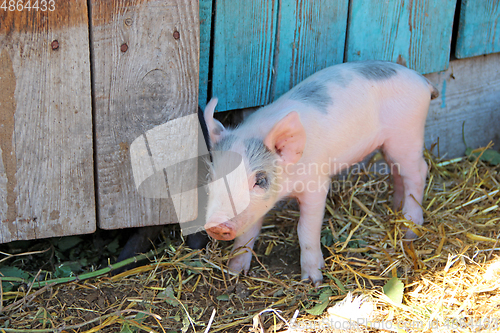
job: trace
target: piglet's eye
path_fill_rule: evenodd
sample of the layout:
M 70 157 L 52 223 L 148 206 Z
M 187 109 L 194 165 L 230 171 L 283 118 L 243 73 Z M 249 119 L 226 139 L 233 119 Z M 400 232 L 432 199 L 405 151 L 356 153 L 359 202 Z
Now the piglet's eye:
M 260 171 L 256 173 L 256 181 L 254 187 L 257 186 L 263 189 L 267 189 L 269 186 L 269 181 L 267 175 L 267 173 L 263 171 Z

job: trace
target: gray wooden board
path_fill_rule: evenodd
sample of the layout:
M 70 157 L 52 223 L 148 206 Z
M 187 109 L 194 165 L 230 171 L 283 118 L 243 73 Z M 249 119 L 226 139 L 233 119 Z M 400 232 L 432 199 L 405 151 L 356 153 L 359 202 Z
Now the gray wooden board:
M 86 0 L 68 2 L 56 2 L 53 10 L 32 10 L 0 11 L 0 150 L 0 242 L 88 233 L 95 231 L 95 206 L 93 168 L 89 43 Z M 52 42 L 58 40 L 58 49 Z
M 481 56 L 465 59 L 451 61 L 449 68 L 445 71 L 425 75 L 428 79 L 436 85 L 440 91 L 440 97 L 432 101 L 427 120 L 426 129 L 426 147 L 430 148 L 431 145 L 439 140 L 439 148 L 440 154 L 450 157 L 463 156 L 466 148 L 462 139 L 462 126 L 464 122 L 464 135 L 467 145 L 472 148 L 486 146 L 490 141 L 494 141 L 496 150 L 500 149 L 500 54 L 492 54 L 485 56 Z
M 131 144 L 149 131 L 174 119 L 196 114 L 198 99 L 199 32 L 198 1 L 181 0 L 155 1 L 119 1 L 91 0 L 92 46 L 94 69 L 95 117 L 99 226 L 106 229 L 163 224 L 175 222 L 177 218 L 171 198 L 147 198 L 138 192 L 134 178 L 130 153 Z M 185 128 L 181 128 L 176 134 L 177 143 L 186 143 L 179 146 L 179 154 L 162 157 L 176 162 L 183 152 L 197 152 L 197 135 L 195 121 Z M 196 216 L 196 206 L 185 214 Z M 155 142 L 161 148 L 161 142 L 148 141 L 149 147 Z M 189 172 L 183 176 L 197 177 Z

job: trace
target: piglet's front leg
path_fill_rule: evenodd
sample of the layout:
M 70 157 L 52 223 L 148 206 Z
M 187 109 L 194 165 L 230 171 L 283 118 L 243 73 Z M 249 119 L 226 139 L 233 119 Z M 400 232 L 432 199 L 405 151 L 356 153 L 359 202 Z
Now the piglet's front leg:
M 231 272 L 238 273 L 242 271 L 246 274 L 248 273 L 250 267 L 252 256 L 252 252 L 248 249 L 253 249 L 254 244 L 260 232 L 263 221 L 263 217 L 254 224 L 244 233 L 240 236 L 236 238 L 233 247 L 232 253 L 243 252 L 243 253 L 232 258 L 230 260 L 228 265 Z
M 303 280 L 307 279 L 311 280 L 316 287 L 321 283 L 323 278 L 320 269 L 324 268 L 324 261 L 320 243 L 321 231 L 325 208 L 325 204 L 327 192 L 322 190 L 308 192 L 304 192 L 298 197 L 300 208 L 300 217 L 297 229 L 301 251 L 301 275 Z

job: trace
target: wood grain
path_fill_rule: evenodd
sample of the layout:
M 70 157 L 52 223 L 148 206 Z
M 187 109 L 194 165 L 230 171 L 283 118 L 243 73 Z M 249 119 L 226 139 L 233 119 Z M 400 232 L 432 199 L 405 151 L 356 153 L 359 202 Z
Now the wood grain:
M 1 150 L 0 179 L 0 242 L 88 233 L 95 231 L 95 205 L 93 171 L 90 72 L 88 24 L 86 0 L 67 2 L 56 2 L 54 11 L 0 11 L 0 146 Z
M 478 1 L 462 0 L 460 11 L 460 15 L 457 39 L 456 50 L 455 54 L 457 58 L 463 58 L 496 52 L 500 52 L 500 0 L 484 0 Z
M 95 122 L 96 140 L 99 226 L 106 229 L 174 223 L 177 219 L 171 199 L 146 198 L 138 193 L 133 176 L 129 149 L 134 140 L 156 127 L 169 121 L 197 112 L 199 70 L 199 40 L 198 1 L 181 0 L 155 1 L 128 1 L 125 7 L 121 1 L 91 0 L 92 50 L 94 62 Z M 194 138 L 195 145 L 183 147 L 179 153 L 188 151 L 196 152 L 197 132 L 186 128 L 183 132 L 187 139 Z M 192 173 L 183 176 L 195 177 Z M 191 213 L 196 215 L 196 206 Z M 172 156 L 173 161 L 179 156 Z
M 278 4 L 278 0 L 265 1 L 245 0 L 240 1 L 224 0 L 216 0 L 216 11 L 215 20 L 213 78 L 212 95 L 219 98 L 217 110 L 228 110 L 266 104 L 270 101 L 270 89 L 272 81 L 272 76 Z
M 486 146 L 492 140 L 495 144 L 494 148 L 498 149 L 500 144 L 500 53 L 451 61 L 449 67 L 446 71 L 425 75 L 440 91 L 440 97 L 432 101 L 426 123 L 426 147 L 430 148 L 433 143 L 439 142 L 439 153 L 450 157 L 463 156 L 466 148 L 462 138 L 462 125 L 464 125 L 464 136 L 468 147 L 475 148 Z
M 329 66 L 343 62 L 345 40 L 347 24 L 348 0 L 334 1 L 325 0 L 317 1 L 305 1 L 283 0 L 280 6 L 278 30 L 276 45 L 274 71 L 274 81 L 271 102 L 313 73 Z
M 456 0 L 383 0 L 351 0 L 345 60 L 352 61 L 369 59 L 386 60 L 400 63 L 421 73 L 430 73 L 444 70 L 448 67 L 454 14 L 456 4 Z

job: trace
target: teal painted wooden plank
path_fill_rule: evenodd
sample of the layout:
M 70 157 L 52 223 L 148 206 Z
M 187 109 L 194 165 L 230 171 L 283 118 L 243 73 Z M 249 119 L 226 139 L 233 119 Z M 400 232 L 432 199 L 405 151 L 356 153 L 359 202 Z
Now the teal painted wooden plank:
M 203 108 L 206 106 L 208 93 L 209 75 L 209 64 L 210 50 L 211 34 L 212 12 L 212 0 L 199 0 L 200 33 L 200 53 L 199 76 L 199 105 Z
M 278 0 L 242 0 L 238 1 L 230 0 L 216 0 L 216 7 L 214 41 L 214 56 L 212 90 L 212 95 L 219 97 L 218 111 L 242 108 L 266 104 L 269 100 L 272 73 L 277 14 Z
M 457 58 L 463 58 L 492 53 L 496 52 L 500 52 L 500 0 L 462 0 L 460 11 L 460 15 L 456 49 L 455 54 Z
M 290 89 L 305 78 L 319 70 L 335 64 L 343 63 L 348 11 L 348 0 L 333 1 L 329 0 L 309 0 L 305 1 L 287 0 L 282 0 L 279 13 L 278 38 L 276 48 L 275 76 L 272 99 L 275 99 Z
M 403 64 L 422 73 L 429 73 L 443 70 L 448 67 L 454 14 L 456 4 L 456 0 L 351 0 L 345 57 L 347 61 L 370 59 L 388 60 Z

